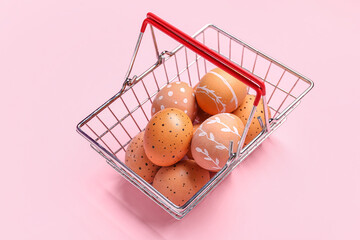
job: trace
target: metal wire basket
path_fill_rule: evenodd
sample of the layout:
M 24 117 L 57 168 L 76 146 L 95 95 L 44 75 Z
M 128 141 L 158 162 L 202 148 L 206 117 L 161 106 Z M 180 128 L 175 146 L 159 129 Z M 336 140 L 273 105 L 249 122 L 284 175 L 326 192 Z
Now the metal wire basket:
M 253 151 L 275 130 L 286 120 L 287 115 L 299 105 L 301 99 L 312 89 L 314 84 L 311 80 L 252 47 L 227 32 L 212 24 L 206 25 L 191 37 L 187 35 L 151 13 L 148 13 L 147 18 L 144 20 L 131 62 L 123 84 L 121 90 L 80 122 L 77 126 L 77 130 L 83 137 L 89 141 L 92 148 L 105 158 L 108 164 L 170 214 L 177 219 L 181 219 L 192 209 L 210 192 L 240 163 Z M 133 137 L 145 128 L 147 123 L 151 117 L 151 104 L 157 93 L 167 84 L 176 81 L 186 82 L 193 87 L 207 71 L 217 66 L 220 67 L 231 74 L 240 78 L 249 86 L 249 93 L 257 95 L 238 149 L 234 153 L 231 146 L 229 153 L 229 158 L 225 166 L 211 178 L 209 182 L 204 186 L 186 203 L 182 206 L 175 205 L 125 165 L 124 162 L 126 147 Z M 138 75 L 130 76 L 147 25 L 150 25 L 151 35 L 157 59 L 147 70 L 138 72 Z M 242 146 L 257 104 L 262 99 L 265 112 L 269 106 L 272 118 L 268 120 L 268 114 L 264 113 L 265 123 L 260 122 L 263 127 L 263 131 L 244 147 Z M 171 51 L 160 51 L 154 27 L 177 41 L 180 45 Z

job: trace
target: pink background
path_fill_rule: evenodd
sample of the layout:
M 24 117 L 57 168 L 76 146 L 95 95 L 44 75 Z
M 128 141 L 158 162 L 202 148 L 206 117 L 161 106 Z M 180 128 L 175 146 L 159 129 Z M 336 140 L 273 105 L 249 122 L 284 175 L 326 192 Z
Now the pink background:
M 359 85 L 360 4 L 356 0 L 334 1 L 227 1 L 183 1 L 176 4 L 169 1 L 105 1 L 71 0 L 62 1 L 36 0 L 30 1 L 0 1 L 0 28 L 1 130 L 2 162 L 0 178 L 1 199 L 0 212 L 0 239 L 360 239 L 360 162 L 358 141 L 360 111 L 357 96 Z M 213 192 L 182 221 L 175 220 L 119 175 L 75 132 L 75 124 L 110 97 L 119 89 L 128 65 L 141 23 L 147 11 L 152 11 L 191 35 L 205 24 L 212 22 L 314 80 L 315 87 L 284 124 L 249 157 Z

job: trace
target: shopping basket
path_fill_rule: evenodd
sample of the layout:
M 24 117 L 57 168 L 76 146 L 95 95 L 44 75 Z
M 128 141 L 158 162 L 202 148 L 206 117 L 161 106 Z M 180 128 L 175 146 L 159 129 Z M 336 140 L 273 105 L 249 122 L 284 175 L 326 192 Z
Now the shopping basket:
M 275 130 L 285 121 L 288 114 L 298 106 L 301 100 L 313 87 L 313 82 L 309 79 L 254 48 L 227 32 L 212 24 L 206 25 L 191 37 L 169 24 L 152 13 L 148 13 L 146 18 L 143 22 L 138 40 L 121 90 L 80 122 L 77 126 L 77 131 L 90 142 L 91 147 L 106 159 L 107 163 L 130 182 L 170 214 L 177 219 L 181 219 L 192 209 L 208 194 L 240 163 L 266 139 Z M 209 182 L 204 186 L 187 202 L 182 206 L 175 205 L 124 164 L 126 147 L 134 136 L 144 129 L 151 116 L 151 105 L 156 95 L 163 87 L 172 82 L 177 81 L 185 82 L 194 87 L 204 74 L 215 67 L 219 67 L 236 77 L 248 85 L 248 91 L 256 96 L 253 108 L 250 114 L 242 137 L 238 149 L 233 149 L 230 143 L 229 158 L 225 166 L 211 178 Z M 156 55 L 155 61 L 144 70 L 137 72 L 133 75 L 133 68 L 147 26 L 149 26 L 152 40 Z M 242 146 L 252 118 L 259 100 L 264 103 L 264 123 L 258 118 L 263 129 L 248 145 Z M 160 49 L 156 35 L 156 31 L 177 41 L 179 45 L 172 50 Z M 268 105 L 271 113 L 271 119 L 267 118 Z

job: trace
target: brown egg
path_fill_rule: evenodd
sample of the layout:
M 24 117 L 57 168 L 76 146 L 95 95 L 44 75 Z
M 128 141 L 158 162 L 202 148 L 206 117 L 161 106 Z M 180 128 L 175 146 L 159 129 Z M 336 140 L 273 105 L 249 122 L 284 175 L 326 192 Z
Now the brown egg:
M 239 80 L 234 77 L 223 70 L 219 68 L 215 68 L 209 72 L 204 75 L 201 79 L 195 93 L 197 102 L 200 108 L 207 113 L 214 115 L 220 113 L 229 113 L 233 111 L 238 108 L 244 99 L 247 93 L 247 86 Z
M 265 124 L 264 113 L 264 108 L 263 101 L 261 100 L 258 105 L 250 126 L 247 135 L 245 139 L 244 145 L 246 145 L 254 139 L 262 130 L 261 126 L 257 118 L 260 116 L 262 120 L 263 124 Z M 233 113 L 241 119 L 244 125 L 245 126 L 247 122 L 248 118 L 253 107 L 253 104 L 255 97 L 254 95 L 247 95 L 245 99 L 238 109 L 236 109 Z M 268 114 L 269 120 L 271 117 L 270 108 L 268 106 Z
M 144 149 L 150 161 L 159 166 L 169 166 L 181 160 L 186 154 L 190 145 L 193 132 L 193 126 L 189 117 L 181 110 L 174 108 L 167 108 L 162 110 L 161 110 L 152 117 L 146 127 L 144 139 Z
M 230 141 L 233 141 L 233 151 L 236 151 L 239 142 L 244 129 L 244 126 L 241 120 L 235 115 L 227 113 L 221 113 L 213 116 L 209 118 L 200 125 L 194 134 L 191 145 L 191 149 L 192 155 L 199 166 L 210 171 L 217 172 L 225 165 L 229 157 L 229 149 Z
M 167 85 L 162 89 L 158 93 L 153 101 L 151 111 L 152 115 L 163 109 L 168 108 L 177 108 L 183 111 L 190 117 L 191 121 L 194 121 L 198 109 L 195 97 L 194 91 L 186 82 L 174 82 Z
M 194 159 L 192 155 L 191 149 L 191 145 L 190 143 L 189 149 L 187 153 L 188 154 L 186 154 L 189 159 Z M 193 136 L 195 132 L 200 125 L 201 124 L 196 124 L 194 125 L 193 126 Z
M 183 205 L 210 180 L 210 176 L 209 171 L 205 170 L 200 167 L 192 160 L 183 160 L 172 166 L 167 167 L 163 167 L 159 170 L 155 176 L 153 184 L 154 188 L 156 189 L 172 202 L 179 206 Z
M 133 138 L 129 144 L 126 151 L 125 158 L 125 164 L 137 174 L 149 183 L 152 183 L 155 175 L 158 170 L 160 167 L 153 164 L 147 157 L 145 153 L 144 148 L 143 142 L 144 132 L 141 132 Z

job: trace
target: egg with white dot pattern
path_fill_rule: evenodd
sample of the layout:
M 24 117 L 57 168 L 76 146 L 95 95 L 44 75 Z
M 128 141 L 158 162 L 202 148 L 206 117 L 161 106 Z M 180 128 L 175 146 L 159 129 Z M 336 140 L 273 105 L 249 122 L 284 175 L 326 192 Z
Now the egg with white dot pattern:
M 195 119 L 198 109 L 193 88 L 188 85 L 187 83 L 178 81 L 179 82 L 173 82 L 167 85 L 159 91 L 154 100 L 152 104 L 151 111 L 152 116 L 159 111 L 166 108 L 177 108 L 183 111 L 190 117 L 191 121 Z
M 182 160 L 174 165 L 167 167 L 163 167 L 159 170 L 155 176 L 153 184 L 154 188 L 156 189 L 176 205 L 181 206 L 183 205 L 210 180 L 210 172 L 200 167 L 192 160 Z
M 193 126 L 191 120 L 185 113 L 185 112 L 175 108 L 166 108 L 156 113 L 150 120 L 145 129 L 144 144 L 145 153 L 151 162 L 159 166 L 169 166 L 181 160 L 186 154 L 190 146 L 191 140 L 193 133 Z
M 144 148 L 143 140 L 144 136 L 144 132 L 141 132 L 135 136 L 130 142 L 127 148 L 125 156 L 125 164 L 137 174 L 142 178 L 149 183 L 152 183 L 155 175 L 158 170 L 159 170 L 160 166 L 155 165 L 150 161 L 145 153 Z

